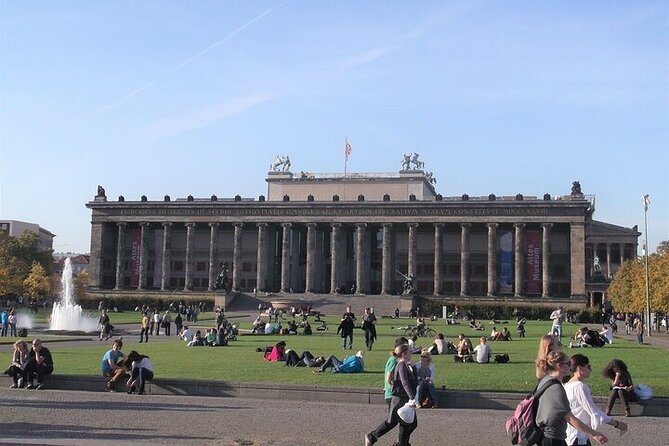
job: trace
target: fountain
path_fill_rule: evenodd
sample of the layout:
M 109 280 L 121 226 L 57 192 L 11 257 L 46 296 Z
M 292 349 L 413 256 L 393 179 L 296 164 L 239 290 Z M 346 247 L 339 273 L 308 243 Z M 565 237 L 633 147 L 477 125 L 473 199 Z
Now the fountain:
M 66 258 L 61 280 L 62 287 L 61 296 L 61 302 L 55 302 L 53 308 L 50 320 L 50 325 L 49 329 L 55 331 L 75 331 L 89 333 L 98 331 L 98 320 L 84 315 L 82 307 L 75 304 L 73 297 L 73 278 L 72 267 L 70 258 Z

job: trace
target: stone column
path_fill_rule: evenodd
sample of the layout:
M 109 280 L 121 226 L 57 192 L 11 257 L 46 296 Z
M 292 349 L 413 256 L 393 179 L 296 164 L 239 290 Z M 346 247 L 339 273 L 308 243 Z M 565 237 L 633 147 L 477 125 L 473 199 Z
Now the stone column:
M 317 269 L 316 248 L 316 239 L 317 223 L 307 223 L 306 257 L 306 292 L 312 293 L 316 291 L 317 285 L 317 280 L 316 273 Z
M 91 228 L 91 239 L 90 258 L 88 270 L 89 272 L 89 286 L 93 288 L 100 288 L 103 282 L 103 278 L 102 263 L 103 263 L 102 254 L 103 238 L 106 232 L 103 223 L 93 222 Z
M 186 223 L 187 232 L 186 233 L 186 249 L 185 272 L 185 282 L 184 291 L 188 291 L 192 290 L 193 275 L 194 271 L 193 258 L 193 234 L 195 226 L 195 223 Z
M 218 276 L 218 269 L 216 260 L 217 256 L 217 249 L 218 231 L 219 223 L 209 223 L 210 231 L 209 256 L 208 288 L 209 293 L 210 292 L 214 291 L 214 286 Z
M 340 258 L 341 254 L 340 250 L 341 230 L 341 223 L 332 223 L 331 242 L 331 286 L 330 293 L 334 294 L 335 293 L 341 279 L 340 270 L 341 263 Z
M 441 295 L 443 291 L 443 277 L 442 273 L 443 261 L 443 231 L 444 223 L 435 223 L 434 242 L 434 295 Z
M 547 298 L 550 294 L 550 284 L 551 280 L 550 271 L 550 245 L 549 241 L 550 231 L 553 225 L 550 223 L 543 223 L 542 226 L 542 297 Z
M 607 277 L 611 277 L 611 245 L 610 243 L 606 243 L 606 249 L 607 261 L 606 266 L 607 264 Z
M 239 292 L 240 290 L 242 267 L 242 235 L 243 223 L 234 223 L 233 254 L 232 291 Z
M 469 279 L 468 270 L 470 256 L 469 241 L 469 235 L 471 224 L 469 223 L 462 223 L 461 226 L 461 283 L 460 296 L 467 296 L 469 293 Z
M 283 223 L 282 226 L 283 231 L 282 234 L 282 248 L 281 271 L 281 291 L 287 294 L 290 290 L 290 251 L 291 231 L 292 223 Z
M 369 267 L 367 264 L 367 251 L 366 247 L 367 233 L 367 224 L 363 223 L 356 224 L 356 294 L 365 294 L 369 292 Z
M 123 285 L 125 274 L 124 267 L 125 241 L 126 229 L 127 223 L 117 223 L 118 232 L 117 243 L 116 268 L 116 279 L 115 290 L 119 290 L 123 289 Z
M 620 257 L 620 264 L 621 268 L 625 260 L 624 257 L 624 245 L 623 243 L 619 243 Z
M 393 264 L 392 235 L 393 237 L 392 228 L 392 224 L 386 223 L 382 225 L 383 242 L 382 249 L 382 294 L 392 294 L 393 290 L 393 279 L 394 273 L 393 268 Z
M 172 223 L 168 222 L 163 224 L 163 236 L 162 269 L 161 286 L 161 290 L 164 291 L 168 290 L 169 286 L 171 258 L 171 233 Z
M 267 282 L 268 271 L 267 252 L 267 233 L 268 223 L 257 223 L 258 230 L 257 249 L 257 264 L 256 287 L 257 291 L 265 293 L 264 292 L 268 291 Z
M 570 224 L 570 269 L 571 293 L 572 297 L 580 297 L 585 295 L 585 222 L 576 222 Z
M 138 285 L 138 290 L 143 290 L 146 288 L 147 276 L 148 250 L 148 243 L 149 223 L 140 223 L 140 247 Z
M 418 223 L 411 223 L 407 225 L 409 230 L 408 235 L 408 271 L 407 275 L 416 277 L 417 267 L 417 231 Z M 416 280 L 414 280 L 414 290 L 416 286 Z
M 487 223 L 488 235 L 487 258 L 487 295 L 491 297 L 496 295 L 497 289 L 497 231 L 498 223 Z
M 523 281 L 524 259 L 523 252 L 524 223 L 515 223 L 514 226 L 515 230 L 514 263 L 515 268 L 514 291 L 514 296 L 518 297 L 522 296 L 524 279 Z

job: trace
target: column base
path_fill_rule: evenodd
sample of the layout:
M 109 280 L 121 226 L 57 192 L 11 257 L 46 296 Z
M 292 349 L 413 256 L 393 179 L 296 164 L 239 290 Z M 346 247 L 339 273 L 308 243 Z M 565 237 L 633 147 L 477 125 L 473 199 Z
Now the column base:
M 487 293 L 487 297 L 488 297 L 492 298 L 497 297 L 494 293 Z

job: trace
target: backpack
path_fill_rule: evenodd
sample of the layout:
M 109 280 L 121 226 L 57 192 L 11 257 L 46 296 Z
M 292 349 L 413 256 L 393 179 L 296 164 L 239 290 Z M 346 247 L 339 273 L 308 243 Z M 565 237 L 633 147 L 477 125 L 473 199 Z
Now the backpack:
M 499 355 L 495 355 L 494 362 L 497 363 L 508 363 L 510 358 L 509 359 L 509 355 L 505 353 L 506 354 Z
M 561 383 L 556 379 L 552 379 L 546 383 L 540 388 L 536 388 L 534 392 L 529 395 L 518 404 L 512 417 L 508 418 L 505 424 L 507 434 L 511 434 L 511 444 L 515 445 L 518 444 L 522 446 L 530 446 L 540 444 L 543 437 L 543 431 L 536 423 L 536 415 L 540 398 L 545 391 L 552 385 Z

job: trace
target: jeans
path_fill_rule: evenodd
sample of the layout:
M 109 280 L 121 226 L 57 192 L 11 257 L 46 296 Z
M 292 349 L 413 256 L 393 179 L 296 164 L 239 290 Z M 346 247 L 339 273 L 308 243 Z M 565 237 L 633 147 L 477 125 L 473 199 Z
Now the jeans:
M 139 385 L 139 393 L 143 395 L 145 388 L 145 384 L 147 380 L 152 380 L 154 375 L 153 372 L 145 368 L 135 367 L 132 370 L 131 380 L 132 378 L 133 383 L 137 381 Z
M 353 334 L 352 333 L 347 335 L 342 338 L 343 346 L 344 349 L 352 349 L 353 338 Z M 349 340 L 348 347 L 347 346 L 347 339 Z
M 334 355 L 330 355 L 326 360 L 324 364 L 321 366 L 319 368 L 322 373 L 324 371 L 329 367 L 337 368 L 342 362 L 337 358 Z
M 555 335 L 559 339 L 561 339 L 562 334 L 561 325 L 555 325 L 555 323 L 552 327 L 551 332 L 551 334 Z
M 387 433 L 399 424 L 399 446 L 408 446 L 409 444 L 410 436 L 417 426 L 417 415 L 414 419 L 413 423 L 407 424 L 401 421 L 397 413 L 397 410 L 406 404 L 408 400 L 394 396 L 390 398 L 389 417 L 381 423 L 375 430 L 368 434 L 368 437 L 372 443 L 376 443 L 378 439 Z
M 623 402 L 626 411 L 630 411 L 629 403 L 630 399 L 630 392 L 633 392 L 625 389 L 619 388 L 612 389 L 608 399 L 607 406 L 607 413 L 610 413 L 617 398 L 620 398 Z
M 429 381 L 426 382 L 424 379 L 419 379 L 418 384 L 416 390 L 416 394 L 415 399 L 418 405 L 423 397 L 424 386 L 427 386 L 430 397 L 432 401 L 433 407 L 438 407 L 438 398 L 437 394 L 436 389 L 433 382 Z

